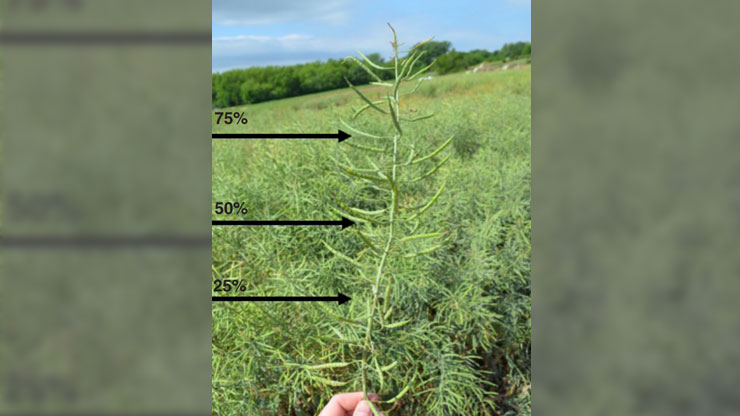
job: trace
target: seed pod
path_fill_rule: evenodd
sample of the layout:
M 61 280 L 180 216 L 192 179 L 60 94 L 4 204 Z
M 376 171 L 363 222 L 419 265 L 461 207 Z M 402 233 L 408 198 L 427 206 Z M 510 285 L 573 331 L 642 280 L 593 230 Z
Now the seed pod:
M 410 320 L 412 319 L 407 319 L 407 320 L 385 325 L 385 328 L 387 328 L 391 329 L 400 327 L 412 321 Z
M 410 387 L 411 386 L 407 384 L 396 396 L 389 400 L 384 403 L 393 403 L 395 402 L 401 398 L 406 394 Z
M 399 362 L 395 361 L 394 362 L 381 368 L 381 370 L 386 372 L 391 370 L 397 366 Z
M 347 382 L 342 382 L 325 378 L 321 377 L 313 377 L 313 379 L 318 381 L 324 384 L 329 385 L 335 387 L 339 387 L 343 386 L 347 384 Z
M 380 390 L 382 391 L 384 388 L 384 379 L 383 372 L 378 363 L 376 358 L 373 358 L 373 360 L 375 367 L 376 372 L 378 375 L 380 383 Z
M 336 363 L 331 363 L 315 365 L 305 367 L 306 369 L 313 370 L 318 370 L 334 368 L 342 368 L 347 366 L 351 363 L 341 362 L 334 362 Z

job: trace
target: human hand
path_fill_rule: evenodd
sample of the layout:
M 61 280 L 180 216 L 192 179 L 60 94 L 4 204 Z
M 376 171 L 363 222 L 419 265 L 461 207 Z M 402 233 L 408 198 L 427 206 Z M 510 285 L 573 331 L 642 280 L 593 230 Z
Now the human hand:
M 363 392 L 354 392 L 352 393 L 344 393 L 333 396 L 329 402 L 320 413 L 319 416 L 374 416 L 370 407 L 372 405 L 364 400 Z M 377 400 L 378 396 L 374 394 L 368 394 L 368 398 L 373 401 Z

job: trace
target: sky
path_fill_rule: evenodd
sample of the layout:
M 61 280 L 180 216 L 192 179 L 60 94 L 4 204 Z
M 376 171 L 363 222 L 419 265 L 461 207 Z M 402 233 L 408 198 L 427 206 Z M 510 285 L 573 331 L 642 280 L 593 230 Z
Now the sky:
M 366 54 L 376 52 L 388 57 L 391 53 L 389 42 L 393 38 L 385 22 L 390 22 L 398 32 L 400 42 L 405 42 L 407 46 L 431 37 L 452 42 L 452 47 L 459 51 L 478 49 L 496 50 L 506 42 L 531 41 L 531 0 L 380 0 L 370 1 L 348 0 L 212 0 L 212 70 L 216 72 L 253 66 L 288 65 L 357 55 L 357 49 Z

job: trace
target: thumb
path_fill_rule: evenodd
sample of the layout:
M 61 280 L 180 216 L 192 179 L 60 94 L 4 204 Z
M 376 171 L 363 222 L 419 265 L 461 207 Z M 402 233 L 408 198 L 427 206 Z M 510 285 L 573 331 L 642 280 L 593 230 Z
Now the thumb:
M 373 414 L 368 403 L 369 402 L 362 400 L 356 407 L 353 413 L 353 416 L 373 416 Z

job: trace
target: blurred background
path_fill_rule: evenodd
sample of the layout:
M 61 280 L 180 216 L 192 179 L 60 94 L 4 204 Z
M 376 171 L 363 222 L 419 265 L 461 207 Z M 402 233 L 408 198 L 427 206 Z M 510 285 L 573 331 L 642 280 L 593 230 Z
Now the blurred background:
M 740 59 L 734 51 L 740 32 L 735 21 L 740 8 L 736 2 L 642 1 L 567 1 L 533 3 L 533 201 L 533 352 L 533 414 L 542 415 L 732 415 L 740 413 L 740 347 L 740 255 L 740 163 L 740 118 L 736 117 L 740 102 Z
M 0 284 L 0 414 L 207 414 L 210 410 L 210 227 L 207 222 L 210 208 L 210 3 L 201 1 L 7 0 L 1 1 L 0 56 L 2 107 L 0 122 L 1 279 Z

